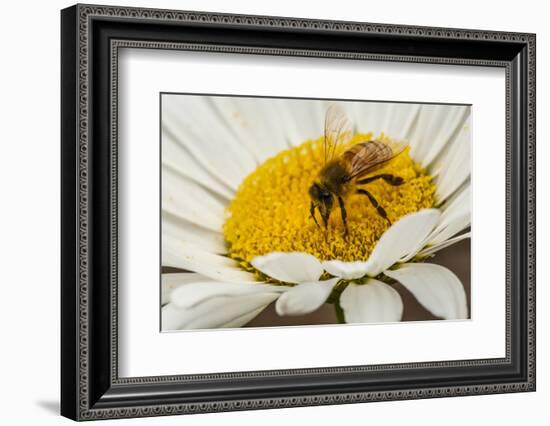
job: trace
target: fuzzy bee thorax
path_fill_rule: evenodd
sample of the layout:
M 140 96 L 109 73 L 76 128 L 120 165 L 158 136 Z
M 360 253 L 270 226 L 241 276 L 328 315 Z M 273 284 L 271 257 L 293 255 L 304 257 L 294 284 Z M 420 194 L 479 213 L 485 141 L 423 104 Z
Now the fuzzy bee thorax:
M 337 195 L 342 195 L 345 193 L 346 185 L 349 181 L 350 171 L 348 165 L 343 161 L 336 159 L 326 164 L 320 172 L 320 180 L 322 185 L 331 192 Z

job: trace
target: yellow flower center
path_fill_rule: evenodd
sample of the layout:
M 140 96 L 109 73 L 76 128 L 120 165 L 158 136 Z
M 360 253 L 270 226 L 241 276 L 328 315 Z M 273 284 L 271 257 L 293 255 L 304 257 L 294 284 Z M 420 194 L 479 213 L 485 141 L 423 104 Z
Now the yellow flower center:
M 322 228 L 317 227 L 309 212 L 310 204 L 308 189 L 316 181 L 324 162 L 323 137 L 316 140 L 309 140 L 296 147 L 290 148 L 267 160 L 243 180 L 233 200 L 227 208 L 227 216 L 223 230 L 230 257 L 240 261 L 245 268 L 254 257 L 272 252 L 304 252 L 312 254 L 321 260 L 337 259 L 345 261 L 366 260 L 381 236 L 390 225 L 378 213 L 366 196 L 361 194 L 349 195 L 345 200 L 349 235 L 344 237 L 344 227 L 336 199 L 330 216 L 328 232 L 324 228 L 318 211 L 316 216 Z M 411 159 L 408 148 L 372 175 L 386 173 L 403 178 L 404 184 L 394 187 L 380 178 L 364 186 L 386 211 L 389 219 L 393 223 L 406 214 L 434 206 L 435 187 L 430 176 Z M 356 134 L 349 144 L 341 147 L 337 155 L 353 144 L 372 139 L 373 134 Z

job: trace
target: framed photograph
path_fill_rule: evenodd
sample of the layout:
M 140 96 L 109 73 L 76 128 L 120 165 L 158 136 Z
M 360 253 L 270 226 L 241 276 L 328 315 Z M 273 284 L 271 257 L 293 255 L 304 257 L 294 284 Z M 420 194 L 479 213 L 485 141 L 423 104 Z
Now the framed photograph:
M 115 7 L 77 5 L 61 11 L 62 46 L 62 370 L 61 413 L 74 420 L 149 416 L 528 391 L 535 391 L 535 35 L 502 32 Z

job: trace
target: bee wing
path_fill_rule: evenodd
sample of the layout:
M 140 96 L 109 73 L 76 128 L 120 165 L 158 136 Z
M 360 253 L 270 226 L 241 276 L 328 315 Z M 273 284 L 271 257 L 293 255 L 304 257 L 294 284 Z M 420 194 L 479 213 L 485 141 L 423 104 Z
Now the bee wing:
M 337 147 L 346 143 L 352 138 L 353 134 L 351 123 L 344 110 L 334 103 L 328 109 L 325 116 L 324 137 L 324 156 L 325 164 L 333 158 L 337 150 Z
M 378 166 L 380 166 L 394 158 L 402 152 L 408 146 L 405 144 L 399 144 L 395 142 L 389 143 L 378 141 L 368 141 L 355 144 L 341 155 L 351 168 L 350 179 L 354 179 L 359 178 L 374 170 Z

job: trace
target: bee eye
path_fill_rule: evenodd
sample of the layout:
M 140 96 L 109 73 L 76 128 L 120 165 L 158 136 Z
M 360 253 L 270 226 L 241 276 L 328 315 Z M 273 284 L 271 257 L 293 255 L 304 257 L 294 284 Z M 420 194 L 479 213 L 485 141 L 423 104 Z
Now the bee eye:
M 332 195 L 331 193 L 327 191 L 323 191 L 320 195 L 320 199 L 321 197 L 324 201 L 328 201 L 332 200 Z
M 321 191 L 318 185 L 317 184 L 313 184 L 309 189 L 309 193 L 312 198 L 319 198 L 323 195 L 321 195 Z
M 325 203 L 331 203 L 332 201 L 332 195 L 329 191 L 322 187 L 317 183 L 314 183 L 309 189 L 309 193 L 311 197 L 315 200 L 321 201 Z

